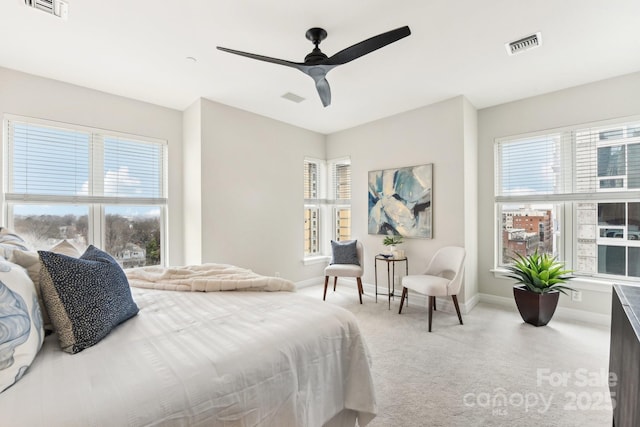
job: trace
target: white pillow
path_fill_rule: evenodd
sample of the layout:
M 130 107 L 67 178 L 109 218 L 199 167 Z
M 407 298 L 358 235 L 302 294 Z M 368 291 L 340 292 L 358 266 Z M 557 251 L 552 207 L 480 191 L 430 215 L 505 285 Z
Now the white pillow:
M 0 264 L 0 319 L 3 326 L 0 330 L 0 393 L 11 386 L 23 376 L 35 357 L 42 345 L 44 336 L 43 323 L 34 285 L 24 270 L 15 264 L 2 260 Z

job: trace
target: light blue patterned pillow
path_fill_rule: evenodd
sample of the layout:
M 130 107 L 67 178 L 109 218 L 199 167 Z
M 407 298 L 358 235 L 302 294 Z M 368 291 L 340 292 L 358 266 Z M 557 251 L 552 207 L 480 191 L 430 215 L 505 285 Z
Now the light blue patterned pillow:
M 49 316 L 57 333 L 62 350 L 71 353 L 76 353 L 94 345 L 109 334 L 111 330 L 121 323 L 138 313 L 138 308 L 132 298 L 128 281 L 123 270 L 109 254 L 90 245 L 80 259 L 46 251 L 38 251 L 42 265 L 40 282 L 42 294 Z
M 9 259 L 13 251 L 17 249 L 27 251 L 28 249 L 26 242 L 19 236 L 8 229 L 4 227 L 0 227 L 0 256 L 4 257 L 5 259 Z
M 43 324 L 35 288 L 33 283 L 23 268 L 15 264 L 0 260 L 0 393 L 11 386 L 23 376 L 31 364 L 42 345 L 44 337 Z

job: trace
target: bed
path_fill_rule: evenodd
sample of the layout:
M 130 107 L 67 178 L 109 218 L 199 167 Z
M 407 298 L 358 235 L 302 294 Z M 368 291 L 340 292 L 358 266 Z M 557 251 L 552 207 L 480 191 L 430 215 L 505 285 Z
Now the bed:
M 131 287 L 131 295 L 140 311 L 116 327 L 97 343 L 75 354 L 63 352 L 55 333 L 47 336 L 30 366 L 19 380 L 0 394 L 0 426 L 198 426 L 242 427 L 329 426 L 365 426 L 375 417 L 376 406 L 368 351 L 353 314 L 342 308 L 289 291 L 266 292 L 262 290 L 222 292 L 197 292 Z

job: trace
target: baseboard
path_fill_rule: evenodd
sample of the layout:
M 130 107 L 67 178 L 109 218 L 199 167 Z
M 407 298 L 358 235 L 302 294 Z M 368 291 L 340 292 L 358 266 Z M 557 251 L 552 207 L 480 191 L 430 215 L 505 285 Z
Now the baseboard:
M 600 325 L 610 325 L 610 315 L 597 313 L 558 306 L 554 315 L 564 320 L 572 320 Z M 498 305 L 510 308 L 517 312 L 517 308 L 513 298 L 479 293 L 470 298 L 468 301 L 459 304 L 461 313 L 466 314 L 470 312 L 477 304 L 481 302 Z M 455 313 L 455 308 L 451 298 L 437 298 L 437 308 L 442 311 Z M 318 277 L 298 282 L 296 282 L 296 287 L 300 289 L 306 287 L 324 284 L 324 277 Z M 427 298 L 423 295 L 410 292 L 409 297 L 410 304 L 415 304 L 422 307 L 427 307 Z M 363 283 L 363 287 L 366 294 L 375 296 L 375 284 Z M 356 286 L 356 278 L 340 278 L 340 282 L 344 281 L 351 285 Z M 398 298 L 401 296 L 401 286 L 396 286 L 395 293 Z M 385 292 L 387 288 L 378 284 L 378 292 Z
M 573 320 L 582 322 L 608 326 L 611 322 L 610 315 L 597 313 L 558 306 L 554 315 L 564 320 Z M 517 312 L 517 307 L 513 298 L 497 296 L 488 294 L 479 294 L 481 303 L 482 302 L 499 305 L 512 308 L 513 310 Z
M 296 288 L 299 289 L 312 286 L 319 285 L 323 285 L 324 281 L 324 277 L 320 278 L 314 278 L 301 281 L 295 283 Z
M 455 313 L 455 308 L 451 298 L 437 298 L 437 309 L 447 312 Z M 300 289 L 311 286 L 324 285 L 324 277 L 318 277 L 294 283 L 298 289 Z M 480 297 L 477 293 L 471 300 L 464 303 L 459 303 L 460 310 L 462 314 L 466 314 L 470 312 L 480 300 Z M 427 299 L 425 295 L 409 292 L 408 298 L 411 304 L 416 304 L 422 307 L 427 307 Z M 363 287 L 365 294 L 371 295 L 375 295 L 376 289 L 375 284 L 372 284 L 363 282 Z M 339 278 L 341 283 L 345 282 L 349 285 L 358 286 L 355 278 Z M 397 285 L 393 291 L 396 297 L 400 298 L 402 289 L 401 285 Z M 379 283 L 377 288 L 378 292 L 387 292 L 387 285 L 383 286 Z M 377 295 L 381 298 L 387 298 L 383 295 Z M 330 285 L 334 282 L 331 278 Z

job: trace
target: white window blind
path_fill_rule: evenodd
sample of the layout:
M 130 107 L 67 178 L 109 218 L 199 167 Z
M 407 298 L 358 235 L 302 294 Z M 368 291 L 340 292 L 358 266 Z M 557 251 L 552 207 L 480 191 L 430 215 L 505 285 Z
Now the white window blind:
M 308 200 L 311 199 L 318 199 L 318 172 L 319 167 L 317 162 L 309 160 L 304 160 L 304 198 Z
M 334 200 L 341 201 L 350 202 L 351 196 L 351 165 L 347 163 L 336 163 L 332 169 L 333 175 L 333 182 L 335 183 L 334 190 Z
M 342 159 L 331 162 L 331 180 L 333 192 L 332 203 L 334 204 L 333 209 L 333 220 L 334 228 L 332 238 L 337 241 L 343 241 L 350 240 L 351 236 L 351 167 L 349 159 Z
M 496 196 L 500 197 L 556 194 L 561 193 L 559 174 L 560 170 L 561 138 L 559 134 L 551 134 L 534 137 L 500 141 L 496 148 Z
M 578 129 L 572 132 L 572 138 L 575 142 L 576 162 L 576 183 L 575 192 L 580 193 L 598 193 L 628 191 L 640 191 L 640 122 L 636 123 L 626 123 L 614 126 L 606 126 Z
M 91 135 L 85 132 L 7 120 L 9 178 L 7 199 L 24 200 L 32 196 L 47 196 L 51 195 L 66 196 L 76 196 L 81 194 L 85 185 L 90 180 L 89 161 L 89 152 Z
M 148 204 L 166 204 L 166 143 L 76 127 L 70 128 L 39 120 L 21 120 L 12 118 L 6 120 L 8 165 L 6 200 L 17 202 L 50 201 L 71 203 Z
M 497 141 L 496 147 L 495 192 L 497 201 L 537 199 L 538 200 L 569 200 L 600 199 L 605 197 L 620 198 L 629 197 L 621 192 L 640 192 L 640 122 L 619 124 L 614 126 L 578 127 L 561 132 L 531 137 L 509 138 Z

